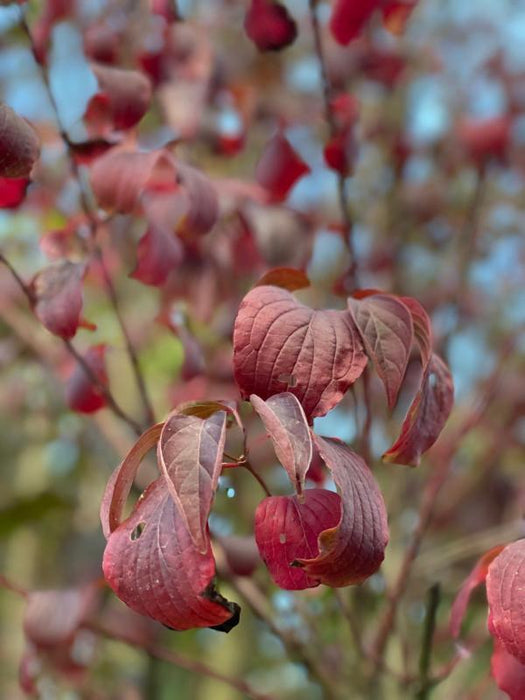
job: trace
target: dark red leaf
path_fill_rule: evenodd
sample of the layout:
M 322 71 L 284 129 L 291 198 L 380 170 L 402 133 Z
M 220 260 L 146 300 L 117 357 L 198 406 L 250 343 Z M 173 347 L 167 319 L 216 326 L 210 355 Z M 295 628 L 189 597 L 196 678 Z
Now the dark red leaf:
M 279 287 L 287 290 L 291 292 L 301 289 L 306 288 L 310 286 L 310 281 L 303 271 L 293 268 L 281 267 L 283 268 L 274 268 L 265 273 L 258 281 L 255 286 L 263 286 L 267 285 Z
M 308 424 L 303 409 L 297 398 L 288 392 L 275 395 L 264 401 L 254 394 L 250 396 L 250 402 L 262 421 L 272 441 L 276 455 L 280 462 L 287 472 L 291 482 L 299 495 L 303 492 L 304 480 L 312 459 L 312 443 Z
M 508 653 L 515 657 L 521 664 L 525 664 L 525 539 L 521 539 L 505 547 L 489 566 L 486 582 L 489 611 L 489 631 L 504 647 Z
M 67 260 L 61 260 L 51 264 L 38 273 L 32 280 L 31 287 L 34 297 L 34 312 L 39 319 L 50 332 L 65 339 L 71 339 L 76 333 L 79 325 L 83 302 L 82 287 L 82 282 L 85 271 L 85 265 L 81 263 L 74 263 Z
M 510 700 L 522 700 L 525 696 L 525 664 L 522 663 L 507 651 L 504 645 L 495 638 L 493 653 L 491 659 L 491 672 L 499 688 L 509 695 Z
M 93 384 L 81 365 L 77 363 L 66 385 L 66 402 L 71 409 L 82 413 L 91 413 L 103 408 L 106 404 L 106 400 L 98 387 Z M 105 366 L 104 357 L 106 348 L 105 345 L 97 345 L 88 349 L 84 356 L 84 360 L 100 383 L 104 385 L 108 385 L 108 379 Z
M 480 584 L 484 582 L 486 578 L 489 566 L 495 558 L 504 549 L 505 545 L 499 545 L 484 554 L 477 562 L 475 566 L 463 583 L 452 605 L 450 617 L 449 627 L 451 635 L 455 638 L 459 636 L 461 626 L 468 604 L 472 591 Z
M 281 50 L 295 41 L 297 34 L 297 25 L 285 7 L 272 0 L 251 0 L 244 22 L 245 30 L 248 36 L 255 44 L 260 51 L 274 51 Z
M 413 339 L 413 326 L 411 313 L 404 304 L 392 295 L 382 294 L 375 294 L 359 300 L 352 298 L 348 298 L 349 309 L 363 340 L 365 348 L 385 386 L 388 402 L 390 409 L 394 406 L 405 374 Z
M 26 191 L 30 181 L 28 178 L 8 178 L 0 177 L 0 209 L 9 209 L 18 207 L 25 198 Z
M 0 103 L 0 177 L 15 178 L 24 178 L 29 176 L 34 165 L 39 156 L 40 150 L 40 142 L 35 130 L 25 120 L 20 117 L 7 105 Z
M 415 298 L 403 296 L 399 298 L 409 310 L 412 317 L 414 333 L 414 338 L 419 348 L 423 370 L 425 372 L 432 355 L 432 329 L 430 319 L 427 313 L 421 304 Z
M 355 145 L 351 134 L 344 132 L 339 132 L 330 138 L 323 151 L 325 161 L 328 167 L 329 167 L 345 177 L 351 173 L 356 153 Z
M 386 509 L 381 492 L 369 468 L 361 458 L 343 443 L 336 440 L 314 436 L 314 441 L 324 462 L 331 472 L 341 498 L 342 508 L 342 515 L 337 525 L 321 533 L 319 537 L 319 555 L 312 558 L 297 558 L 296 564 L 301 565 L 307 576 L 318 579 L 323 584 L 334 587 L 338 587 L 360 583 L 377 571 L 384 558 L 384 553 L 389 537 Z
M 291 188 L 300 177 L 310 172 L 310 168 L 298 155 L 282 132 L 278 132 L 266 144 L 256 167 L 255 177 L 258 183 L 267 190 L 275 201 L 283 201 Z
M 403 424 L 399 438 L 394 444 L 383 456 L 384 461 L 413 466 L 418 466 L 422 455 L 432 446 L 439 436 L 452 408 L 454 391 L 451 373 L 441 358 L 433 353 L 426 371 L 423 374 L 421 386 L 413 401 Z
M 184 519 L 170 495 L 165 479 L 161 477 L 151 484 L 137 503 L 129 518 L 113 531 L 108 539 L 103 559 L 103 571 L 107 582 L 121 600 L 138 613 L 148 616 L 175 630 L 185 630 L 198 627 L 219 627 L 226 632 L 238 623 L 239 609 L 237 605 L 226 600 L 214 589 L 215 565 L 209 539 L 203 554 L 196 549 L 185 525 Z
M 111 139 L 97 138 L 81 142 L 71 142 L 69 147 L 77 163 L 83 165 L 91 165 L 94 161 L 116 145 L 121 137 L 114 135 Z
M 504 115 L 486 119 L 465 118 L 458 125 L 458 136 L 461 143 L 470 156 L 480 166 L 491 158 L 505 160 L 510 143 L 512 123 L 510 116 Z
M 301 557 L 314 558 L 319 554 L 318 538 L 321 533 L 337 526 L 341 511 L 341 499 L 335 492 L 319 489 L 306 489 L 303 494 L 303 499 L 299 500 L 297 496 L 278 496 L 266 498 L 257 507 L 255 518 L 255 537 L 260 554 L 276 584 L 285 589 L 294 590 L 317 586 L 320 579 L 307 576 L 304 570 L 292 564 Z
M 333 36 L 340 44 L 345 45 L 360 34 L 364 26 L 373 13 L 381 5 L 381 0 L 336 0 L 330 21 L 330 29 Z
M 155 286 L 162 286 L 166 281 L 168 277 L 179 265 L 183 256 L 181 241 L 172 233 L 151 225 L 148 230 L 140 240 L 137 249 L 137 264 L 130 277 L 138 280 L 145 284 Z
M 91 64 L 91 68 L 98 81 L 100 90 L 91 99 L 87 107 L 85 118 L 89 128 L 97 133 L 103 134 L 112 129 L 123 130 L 134 126 L 144 115 L 149 107 L 152 91 L 151 82 L 147 76 L 137 71 L 117 68 L 101 64 Z
M 176 504 L 195 547 L 203 555 L 208 549 L 207 521 L 221 472 L 226 428 L 226 412 L 219 411 L 204 419 L 191 415 L 173 412 L 165 422 L 158 444 L 158 465 L 165 479 L 170 494 Z
M 260 286 L 247 293 L 240 306 L 234 327 L 234 376 L 244 398 L 253 393 L 266 400 L 274 394 L 289 391 L 299 399 L 308 419 L 323 415 L 337 404 L 351 384 L 361 375 L 367 361 L 360 338 L 348 312 L 331 310 L 315 311 L 297 302 L 289 291 L 272 286 Z

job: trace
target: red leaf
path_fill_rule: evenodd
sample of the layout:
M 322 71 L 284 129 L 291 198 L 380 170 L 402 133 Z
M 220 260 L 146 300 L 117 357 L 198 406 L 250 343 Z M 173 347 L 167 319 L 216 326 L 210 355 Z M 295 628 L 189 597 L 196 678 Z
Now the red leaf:
M 499 688 L 509 695 L 510 700 L 522 700 L 525 696 L 525 664 L 522 663 L 512 655 L 508 653 L 504 645 L 494 639 L 494 650 L 491 659 L 491 672 Z
M 247 293 L 240 306 L 234 327 L 234 376 L 244 398 L 253 393 L 265 400 L 274 394 L 289 391 L 299 399 L 308 419 L 325 414 L 339 402 L 348 388 L 361 374 L 367 361 L 362 344 L 348 312 L 331 310 L 315 311 L 297 302 L 289 291 L 272 286 L 260 286 Z
M 328 166 L 345 177 L 351 173 L 355 156 L 355 145 L 353 141 L 352 135 L 346 132 L 340 132 L 331 137 L 325 147 L 323 152 L 325 161 Z
M 412 317 L 414 333 L 414 338 L 419 347 L 423 371 L 426 371 L 432 355 L 432 329 L 430 319 L 427 313 L 421 304 L 415 298 L 403 296 L 399 298 L 409 310 Z
M 185 630 L 198 627 L 218 627 L 227 632 L 239 622 L 239 608 L 222 597 L 214 590 L 215 564 L 208 539 L 203 554 L 195 548 L 182 516 L 170 495 L 165 480 L 162 476 L 151 484 L 137 503 L 129 518 L 113 531 L 108 539 L 103 559 L 103 571 L 107 582 L 121 600 L 138 613 L 148 616 L 175 630 Z
M 93 96 L 88 104 L 85 117 L 88 127 L 95 126 L 95 132 L 104 134 L 109 129 L 125 130 L 133 126 L 144 116 L 149 106 L 152 92 L 151 83 L 147 76 L 137 71 L 112 67 L 101 64 L 91 64 L 91 68 L 99 83 L 100 91 Z
M 256 167 L 255 176 L 258 183 L 267 190 L 275 201 L 283 201 L 291 188 L 300 177 L 310 172 L 309 166 L 300 158 L 282 132 L 278 132 L 266 144 Z
M 151 225 L 139 242 L 137 250 L 137 264 L 130 277 L 138 280 L 145 284 L 155 286 L 162 286 L 166 281 L 169 275 L 179 266 L 183 255 L 181 243 L 173 233 Z
M 459 636 L 461 626 L 472 591 L 480 584 L 484 582 L 486 578 L 489 566 L 495 558 L 504 549 L 505 545 L 499 545 L 486 552 L 477 562 L 475 566 L 463 583 L 452 605 L 450 619 L 449 627 L 451 635 L 455 638 Z
M 98 387 L 93 385 L 82 366 L 77 363 L 66 385 L 66 402 L 71 409 L 82 413 L 91 413 L 103 408 L 106 404 L 106 400 Z M 104 359 L 106 347 L 103 345 L 91 346 L 84 356 L 84 360 L 100 383 L 107 386 L 108 382 Z
M 71 339 L 76 333 L 79 325 L 83 302 L 82 293 L 82 281 L 85 271 L 85 265 L 80 263 L 74 263 L 67 260 L 61 260 L 51 264 L 38 273 L 32 280 L 31 287 L 34 297 L 34 311 L 37 317 L 50 332 L 65 339 Z
M 480 165 L 492 158 L 504 161 L 510 144 L 512 122 L 508 115 L 485 119 L 464 118 L 458 125 L 458 135 L 460 141 L 473 160 Z
M 422 455 L 432 446 L 439 436 L 452 408 L 454 391 L 451 373 L 443 361 L 433 353 L 426 371 L 424 371 L 420 388 L 413 401 L 403 424 L 399 438 L 394 444 L 383 456 L 384 461 L 413 466 L 418 466 Z
M 23 178 L 29 176 L 34 165 L 39 156 L 40 150 L 39 139 L 34 129 L 25 120 L 20 117 L 7 105 L 0 103 L 0 177 L 15 178 Z
M 205 419 L 175 412 L 170 415 L 164 425 L 158 444 L 158 462 L 161 472 L 165 478 L 168 489 L 184 521 L 194 546 L 203 555 L 208 549 L 207 521 L 221 472 L 226 428 L 226 412 L 219 411 Z
M 318 578 L 320 582 L 328 586 L 337 587 L 360 583 L 377 571 L 384 558 L 384 551 L 388 542 L 388 529 L 386 509 L 380 490 L 369 468 L 361 458 L 343 443 L 332 439 L 321 438 L 314 435 L 315 443 L 323 460 L 331 472 L 341 498 L 342 506 L 342 515 L 338 524 L 322 532 L 319 538 L 319 555 L 314 558 L 298 558 L 296 563 L 302 566 L 304 571 L 309 577 Z
M 299 495 L 303 492 L 305 476 L 312 459 L 312 443 L 308 424 L 303 409 L 297 398 L 289 392 L 277 394 L 264 401 L 254 394 L 250 395 L 250 402 L 262 421 L 271 439 L 277 457 L 287 472 L 291 482 Z
M 255 286 L 262 286 L 269 285 L 279 287 L 287 290 L 291 292 L 301 289 L 306 288 L 310 286 L 310 281 L 303 271 L 292 268 L 280 267 L 282 268 L 274 268 L 266 272 L 258 281 Z
M 281 50 L 295 41 L 297 34 L 297 26 L 285 7 L 271 0 L 252 0 L 245 17 L 244 27 L 248 36 L 255 44 L 260 51 L 274 51 Z
M 336 0 L 330 21 L 330 29 L 333 36 L 340 44 L 345 45 L 360 34 L 364 26 L 375 10 L 379 7 L 381 0 Z
M 350 311 L 363 340 L 365 348 L 385 386 L 388 402 L 390 409 L 394 406 L 405 374 L 413 339 L 413 328 L 412 317 L 406 306 L 393 296 L 385 294 L 376 294 L 360 300 L 348 298 L 348 306 Z
M 489 631 L 504 647 L 508 653 L 515 657 L 521 664 L 525 664 L 525 540 L 521 539 L 505 547 L 489 566 L 486 582 L 489 611 Z
M 255 516 L 255 537 L 260 554 L 276 584 L 284 589 L 295 590 L 318 586 L 319 579 L 311 578 L 299 567 L 293 566 L 293 562 L 302 557 L 315 558 L 319 552 L 318 539 L 320 533 L 336 526 L 340 518 L 341 505 L 340 498 L 335 492 L 319 489 L 307 489 L 303 494 L 303 500 L 299 500 L 296 496 L 281 496 L 265 498 L 257 508 Z
M 30 181 L 28 178 L 8 178 L 0 177 L 0 209 L 9 209 L 18 207 L 25 198 L 26 191 Z
M 218 200 L 216 191 L 210 180 L 202 173 L 194 167 L 179 162 L 177 168 L 178 181 L 186 196 L 187 202 L 187 214 L 178 232 L 186 236 L 201 235 L 207 233 L 214 225 L 218 217 Z

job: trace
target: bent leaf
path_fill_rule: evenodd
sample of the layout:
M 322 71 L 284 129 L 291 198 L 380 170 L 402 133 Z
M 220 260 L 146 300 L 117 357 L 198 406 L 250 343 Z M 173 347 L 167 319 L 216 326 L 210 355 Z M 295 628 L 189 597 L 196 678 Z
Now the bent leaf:
M 283 201 L 291 188 L 300 177 L 310 172 L 310 168 L 295 151 L 283 133 L 279 132 L 272 137 L 266 144 L 256 167 L 255 176 L 258 183 L 267 190 L 275 201 Z
M 185 520 L 169 493 L 165 479 L 161 477 L 148 487 L 128 518 L 109 536 L 103 558 L 103 568 L 105 579 L 119 598 L 136 612 L 154 619 L 175 630 L 185 630 L 198 627 L 215 627 L 227 632 L 239 621 L 239 607 L 223 598 L 214 588 L 215 566 L 210 544 L 208 539 L 203 553 L 197 551 L 186 527 Z
M 191 415 L 186 415 L 176 412 L 172 413 L 164 424 L 158 444 L 158 463 L 170 494 L 176 504 L 188 530 L 191 540 L 200 553 L 204 553 L 208 546 L 207 521 L 220 476 L 225 439 L 226 423 L 226 411 L 219 411 L 204 419 Z
M 0 177 L 13 178 L 23 178 L 29 176 L 32 169 L 39 156 L 40 150 L 40 143 L 36 131 L 25 120 L 20 117 L 7 105 L 0 103 Z
M 264 401 L 254 394 L 250 395 L 250 402 L 262 421 L 271 439 L 277 458 L 285 469 L 298 494 L 303 492 L 305 477 L 312 459 L 312 443 L 308 424 L 303 409 L 297 398 L 289 392 L 277 394 Z
M 35 299 L 34 310 L 37 317 L 50 332 L 65 339 L 71 339 L 76 333 L 79 325 L 83 302 L 82 293 L 82 281 L 85 271 L 85 265 L 80 263 L 74 263 L 67 260 L 61 260 L 49 265 L 37 274 L 32 280 L 31 287 Z
M 390 408 L 394 406 L 405 374 L 413 339 L 413 327 L 411 313 L 404 304 L 393 296 L 385 294 L 375 294 L 362 299 L 348 298 L 348 304 L 350 312 L 360 333 L 367 351 L 386 389 L 388 404 Z
M 320 583 L 318 578 L 308 576 L 305 571 L 292 564 L 302 557 L 315 558 L 319 552 L 318 538 L 321 532 L 337 526 L 341 511 L 341 500 L 337 493 L 321 489 L 307 489 L 303 494 L 303 500 L 299 500 L 296 496 L 280 496 L 265 498 L 257 508 L 255 516 L 255 537 L 260 554 L 276 584 L 286 590 L 298 590 L 316 586 Z
M 412 317 L 414 333 L 414 338 L 419 348 L 423 370 L 425 373 L 432 355 L 432 329 L 430 319 L 426 311 L 420 303 L 415 298 L 402 296 L 400 299 L 409 310 Z
M 521 663 L 525 665 L 525 540 L 521 539 L 505 547 L 489 566 L 486 582 L 489 611 L 489 631 L 504 647 L 508 653 L 515 657 Z
M 381 492 L 369 468 L 361 458 L 343 443 L 333 439 L 323 438 L 314 435 L 314 441 L 324 462 L 331 472 L 341 498 L 342 513 L 338 524 L 322 532 L 319 537 L 319 554 L 313 558 L 297 558 L 295 563 L 303 568 L 305 574 L 328 586 L 337 587 L 360 583 L 377 571 L 384 558 L 384 551 L 389 539 L 386 509 Z
M 100 127 L 103 134 L 108 127 L 120 130 L 127 129 L 135 125 L 144 115 L 149 107 L 152 91 L 151 83 L 147 76 L 135 70 L 128 70 L 102 64 L 95 63 L 90 66 L 98 82 L 100 91 L 92 97 L 87 107 L 86 118 L 88 126 Z
M 238 311 L 234 331 L 234 375 L 244 399 L 253 393 L 264 399 L 287 390 L 298 398 L 308 419 L 325 414 L 338 403 L 351 384 L 356 381 L 363 371 L 367 361 L 360 338 L 348 312 L 331 310 L 315 311 L 296 301 L 289 291 L 272 286 L 258 286 L 245 296 Z
M 426 370 L 423 375 L 421 385 L 411 405 L 402 427 L 400 435 L 394 444 L 383 456 L 383 461 L 414 466 L 419 465 L 422 454 L 432 446 L 439 436 L 452 408 L 454 391 L 452 376 L 446 365 L 437 355 L 433 354 Z

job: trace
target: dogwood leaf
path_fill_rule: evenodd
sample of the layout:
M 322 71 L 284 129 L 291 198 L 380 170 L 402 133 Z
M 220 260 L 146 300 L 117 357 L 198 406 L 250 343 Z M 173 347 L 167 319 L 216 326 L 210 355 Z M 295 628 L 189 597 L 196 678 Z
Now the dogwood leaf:
M 297 26 L 285 7 L 272 0 L 251 0 L 244 22 L 244 26 L 248 36 L 255 44 L 260 51 L 275 51 L 280 50 L 293 43 L 297 35 Z
M 32 280 L 31 287 L 34 297 L 34 312 L 39 319 L 50 332 L 65 339 L 71 339 L 76 333 L 79 325 L 83 302 L 82 293 L 82 281 L 85 271 L 85 265 L 81 263 L 74 263 L 67 260 L 61 260 L 49 265 L 38 273 Z
M 283 201 L 291 188 L 300 177 L 310 172 L 310 168 L 295 151 L 288 140 L 282 132 L 277 132 L 266 144 L 256 167 L 255 177 L 258 183 L 268 191 L 272 198 L 276 201 Z
M 21 178 L 29 176 L 32 169 L 39 156 L 40 150 L 40 144 L 38 136 L 32 126 L 17 114 L 7 105 L 0 103 L 0 177 L 15 178 Z

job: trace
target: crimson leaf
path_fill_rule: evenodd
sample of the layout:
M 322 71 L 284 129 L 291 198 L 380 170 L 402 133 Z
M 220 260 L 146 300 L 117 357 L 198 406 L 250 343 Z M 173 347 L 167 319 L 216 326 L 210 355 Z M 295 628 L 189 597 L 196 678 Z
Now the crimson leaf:
M 255 44 L 260 51 L 273 51 L 282 49 L 291 44 L 297 37 L 297 26 L 285 7 L 271 0 L 251 0 L 250 6 L 246 14 L 244 24 L 247 35 Z
M 349 309 L 363 340 L 366 349 L 377 371 L 385 386 L 389 408 L 394 406 L 405 374 L 413 339 L 413 326 L 411 313 L 403 303 L 391 295 L 383 294 L 375 294 L 362 299 L 348 298 Z
M 150 226 L 138 243 L 137 252 L 137 264 L 130 276 L 145 284 L 155 286 L 163 286 L 171 272 L 178 267 L 182 259 L 182 246 L 179 240 L 171 232 L 155 226 Z
M 282 132 L 278 132 L 266 144 L 256 167 L 255 177 L 258 183 L 267 190 L 275 201 L 283 201 L 291 188 L 300 177 L 310 172 L 310 168 L 298 155 Z
M 25 197 L 27 188 L 30 182 L 29 178 L 8 178 L 0 177 L 0 209 L 14 209 L 19 206 Z
M 307 418 L 324 415 L 339 402 L 348 388 L 361 374 L 367 361 L 360 338 L 347 311 L 313 310 L 296 301 L 289 291 L 272 286 L 260 286 L 247 293 L 240 306 L 234 327 L 234 376 L 244 398 L 253 393 L 264 399 L 286 390 L 294 394 L 301 403 Z
M 289 477 L 299 495 L 303 492 L 305 476 L 312 459 L 312 442 L 308 425 L 302 406 L 294 395 L 288 392 L 284 392 L 273 396 L 264 401 L 254 394 L 250 395 L 250 402 L 262 421 L 272 441 L 275 452 L 280 462 L 287 472 Z
M 504 645 L 495 638 L 493 653 L 491 659 L 491 672 L 499 688 L 509 695 L 510 700 L 522 700 L 525 696 L 525 664 L 521 663 L 516 657 L 508 653 Z
M 66 402 L 71 409 L 82 413 L 91 413 L 103 408 L 106 404 L 106 399 L 98 387 L 94 385 L 82 366 L 78 362 L 73 371 L 66 384 Z M 89 348 L 85 354 L 83 359 L 93 374 L 102 385 L 108 385 L 108 380 L 104 359 L 106 345 L 97 345 Z
M 341 44 L 346 45 L 360 34 L 364 26 L 375 10 L 379 7 L 381 0 L 336 0 L 330 21 L 330 30 L 335 39 Z
M 430 448 L 437 439 L 452 409 L 454 388 L 451 373 L 443 361 L 437 355 L 433 354 L 426 370 L 423 374 L 421 385 L 411 405 L 402 427 L 400 435 L 394 444 L 383 456 L 384 461 L 413 466 L 418 466 L 422 454 Z

